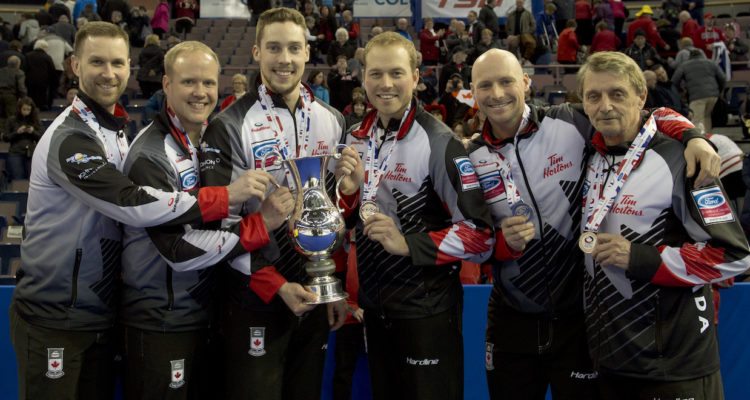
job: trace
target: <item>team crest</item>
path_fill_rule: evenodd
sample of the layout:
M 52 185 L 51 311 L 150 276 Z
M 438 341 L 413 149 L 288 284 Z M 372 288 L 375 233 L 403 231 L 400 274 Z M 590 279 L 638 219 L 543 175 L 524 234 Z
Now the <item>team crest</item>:
M 481 188 L 480 184 L 474 168 L 471 162 L 468 157 L 457 157 L 453 159 L 453 160 L 459 173 L 460 179 L 461 179 L 462 191 L 466 191 Z
M 183 359 L 178 360 L 170 360 L 171 368 L 171 382 L 169 385 L 170 388 L 175 389 L 182 387 L 185 383 L 184 374 L 184 365 L 185 363 Z
M 262 356 L 266 354 L 265 345 L 265 327 L 250 327 L 250 348 L 248 352 L 249 355 L 257 357 Z
M 485 366 L 487 371 L 491 371 L 495 369 L 494 364 L 493 349 L 494 351 L 494 344 L 489 342 L 486 342 L 486 343 Z
M 735 219 L 732 211 L 724 195 L 718 186 L 707 187 L 690 191 L 704 224 L 709 225 L 719 223 L 733 222 Z
M 45 375 L 51 379 L 58 379 L 64 375 L 63 366 L 63 356 L 64 348 L 48 348 L 48 369 Z

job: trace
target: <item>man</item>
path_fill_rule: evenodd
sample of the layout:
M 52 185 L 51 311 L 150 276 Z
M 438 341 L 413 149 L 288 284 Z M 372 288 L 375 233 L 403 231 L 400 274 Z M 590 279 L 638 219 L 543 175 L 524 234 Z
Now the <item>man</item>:
M 678 42 L 679 51 L 676 54 L 674 59 L 669 58 L 668 63 L 670 68 L 675 69 L 682 63 L 690 58 L 690 52 L 696 48 L 693 45 L 693 40 L 688 37 L 682 37 Z
M 28 65 L 26 73 L 26 80 L 29 96 L 32 98 L 39 109 L 46 111 L 51 107 L 53 100 L 50 96 L 50 87 L 53 86 L 54 78 L 57 74 L 53 60 L 47 53 L 48 43 L 44 39 L 39 39 L 34 44 L 34 50 L 26 54 Z
M 721 42 L 725 40 L 724 33 L 720 28 L 715 26 L 715 17 L 710 13 L 706 13 L 704 17 L 705 22 L 705 26 L 700 27 L 693 38 L 696 47 L 704 51 L 707 58 L 711 60 L 713 53 L 712 44 L 716 42 Z
M 199 397 L 199 389 L 205 391 L 208 384 L 198 368 L 207 355 L 207 341 L 213 282 L 210 267 L 217 263 L 257 249 L 269 242 L 267 230 L 274 229 L 281 225 L 291 208 L 292 200 L 288 190 L 278 190 L 265 199 L 262 212 L 248 215 L 241 222 L 227 229 L 216 231 L 206 230 L 197 224 L 172 227 L 139 228 L 125 225 L 123 237 L 122 284 L 118 322 L 123 326 L 125 371 L 124 386 L 125 399 L 183 399 Z M 148 185 L 159 190 L 188 192 L 200 187 L 197 145 L 209 114 L 214 110 L 218 97 L 219 59 L 210 48 L 198 42 L 186 41 L 172 48 L 165 57 L 165 73 L 163 82 L 166 104 L 154 120 L 135 140 L 125 161 L 124 172 L 137 184 Z M 260 188 L 255 197 L 263 201 L 265 184 L 274 179 L 263 171 L 252 171 Z M 274 204 L 279 204 L 279 211 L 274 213 Z
M 355 47 L 359 40 L 360 30 L 360 26 L 359 22 L 355 21 L 351 10 L 345 10 L 341 13 L 343 22 L 342 27 L 347 30 L 349 40 L 353 41 L 355 43 Z
M 729 57 L 732 63 L 737 63 L 732 65 L 733 70 L 747 69 L 748 67 L 747 63 L 740 63 L 744 61 L 747 62 L 749 58 L 748 53 L 749 47 L 747 41 L 737 37 L 735 28 L 732 24 L 727 24 L 724 29 L 725 37 L 725 42 L 727 49 L 729 52 Z
M 508 35 L 512 36 L 529 35 L 533 35 L 536 29 L 535 20 L 530 11 L 524 8 L 525 2 L 524 0 L 515 0 L 516 8 L 507 14 L 507 18 L 506 27 Z
M 17 100 L 22 97 L 26 96 L 27 92 L 25 84 L 25 73 L 20 69 L 21 63 L 19 58 L 15 56 L 10 56 L 7 61 L 7 66 L 0 68 L 0 123 L 5 124 L 5 120 L 15 115 Z
M 662 62 L 662 60 L 655 48 L 648 43 L 644 32 L 640 30 L 636 32 L 632 45 L 623 52 L 633 59 L 643 71 L 654 65 Z
M 480 10 L 478 18 L 479 22 L 483 24 L 486 29 L 490 29 L 493 34 L 493 38 L 497 38 L 499 31 L 499 26 L 498 17 L 494 10 L 495 4 L 495 0 L 487 0 L 485 4 Z
M 490 297 L 486 338 L 486 369 L 490 394 L 492 399 L 543 399 L 550 384 L 554 398 L 573 399 L 596 399 L 595 372 L 587 353 L 582 310 L 582 258 L 576 244 L 581 201 L 582 173 L 592 130 L 584 115 L 566 103 L 545 111 L 534 106 L 524 106 L 524 92 L 531 83 L 513 54 L 502 50 L 489 50 L 474 63 L 472 89 L 478 107 L 487 117 L 480 136 L 469 145 L 470 158 L 474 164 L 496 227 L 495 253 L 492 259 L 494 286 Z M 659 123 L 667 126 L 679 137 L 683 129 L 693 126 L 686 120 L 676 121 L 674 113 L 659 114 Z M 718 156 L 701 160 L 701 166 L 718 174 Z M 710 148 L 704 140 L 690 141 L 689 151 Z M 701 171 L 698 181 L 703 181 L 707 171 Z M 512 211 L 525 209 L 524 213 Z
M 684 86 L 689 102 L 689 107 L 694 113 L 693 123 L 697 126 L 702 125 L 706 132 L 711 132 L 712 128 L 711 113 L 726 82 L 726 76 L 719 66 L 712 61 L 706 58 L 701 50 L 692 50 L 688 60 L 679 65 L 672 77 L 672 82 L 679 88 L 684 80 Z
M 679 91 L 672 82 L 664 66 L 660 64 L 656 64 L 650 68 L 656 75 L 657 80 L 656 83 L 656 87 L 665 104 L 664 106 L 671 108 L 686 117 L 688 117 L 688 110 L 687 106 L 683 101 Z
M 461 324 L 461 300 L 463 295 L 458 270 L 462 260 L 480 262 L 487 257 L 491 248 L 490 222 L 475 175 L 462 144 L 453 136 L 449 128 L 424 111 L 412 97 L 419 79 L 414 44 L 393 32 L 386 32 L 368 42 L 365 50 L 364 85 L 367 95 L 375 109 L 366 116 L 362 124 L 348 133 L 345 142 L 364 155 L 368 179 L 360 189 L 359 216 L 356 220 L 357 262 L 360 283 L 359 304 L 364 310 L 368 354 L 374 399 L 461 399 L 463 394 L 463 358 Z
M 679 13 L 679 20 L 682 25 L 681 38 L 688 38 L 692 39 L 696 38 L 697 33 L 701 26 L 693 19 L 688 11 L 684 10 Z
M 468 87 L 469 83 L 471 80 L 471 65 L 467 64 L 466 62 L 469 50 L 464 47 L 455 47 L 451 56 L 451 62 L 444 65 L 441 71 L 439 81 L 439 92 L 441 93 L 445 92 L 445 88 L 450 78 L 455 74 L 461 75 L 464 87 Z
M 146 186 L 139 187 L 119 172 L 128 150 L 124 129 L 127 116 L 117 101 L 125 89 L 130 70 L 128 35 L 110 23 L 92 22 L 77 32 L 72 67 L 80 82 L 80 92 L 72 104 L 55 119 L 36 147 L 33 160 L 24 239 L 21 248 L 22 267 L 19 272 L 10 313 L 12 342 L 17 356 L 20 394 L 22 398 L 111 398 L 113 393 L 112 377 L 114 305 L 121 249 L 120 223 L 136 226 L 176 225 L 217 220 L 227 215 L 229 205 L 237 204 L 258 193 L 255 180 L 245 176 L 225 188 L 205 187 L 194 193 L 165 192 Z
M 222 329 L 225 344 L 224 353 L 227 369 L 225 379 L 228 399 L 303 399 L 320 392 L 329 328 L 336 329 L 345 321 L 345 300 L 318 307 L 307 303 L 318 299 L 315 294 L 305 289 L 301 283 L 308 278 L 303 267 L 306 258 L 294 251 L 285 225 L 269 234 L 271 243 L 252 254 L 235 258 L 222 267 L 223 282 Z M 304 18 L 298 11 L 285 8 L 273 8 L 260 15 L 256 29 L 256 42 L 252 49 L 254 59 L 260 66 L 259 78 L 251 84 L 250 91 L 212 121 L 204 134 L 202 146 L 201 179 L 205 185 L 220 184 L 248 170 L 267 169 L 280 185 L 289 186 L 284 169 L 270 158 L 263 164 L 264 156 L 271 151 L 288 151 L 291 158 L 334 153 L 344 131 L 344 119 L 340 113 L 325 103 L 315 100 L 309 88 L 300 83 L 309 57 L 309 48 L 306 43 Z M 225 228 L 246 215 L 257 212 L 262 204 L 253 199 L 232 210 L 230 217 L 221 223 Z M 335 174 L 338 178 L 353 171 L 358 159 L 353 149 L 345 149 Z M 352 194 L 357 187 L 344 178 L 340 187 L 343 194 Z M 334 176 L 329 176 L 329 182 L 335 182 Z
M 653 12 L 649 5 L 644 5 L 639 12 L 636 13 L 637 19 L 629 24 L 628 27 L 626 45 L 630 46 L 633 44 L 636 34 L 639 30 L 645 33 L 649 45 L 655 48 L 660 47 L 665 50 L 669 50 L 669 47 L 661 37 L 655 23 L 652 18 Z
M 446 52 L 449 58 L 454 53 L 454 49 L 461 47 L 468 49 L 473 46 L 472 38 L 466 30 L 465 24 L 462 20 L 458 20 L 452 25 L 452 32 L 445 35 L 445 40 Z
M 471 38 L 471 44 L 474 45 L 480 41 L 481 37 L 481 32 L 485 27 L 482 22 L 478 21 L 478 16 L 476 12 L 472 10 L 467 14 L 468 25 L 467 29 L 469 37 Z
M 399 18 L 397 21 L 396 26 L 396 30 L 394 30 L 408 40 L 411 41 L 413 40 L 411 35 L 408 31 L 408 28 L 409 24 L 406 18 Z
M 590 355 L 600 371 L 599 384 L 602 397 L 610 399 L 676 398 L 719 399 L 723 397 L 710 285 L 744 272 L 750 265 L 750 248 L 724 191 L 717 182 L 698 189 L 682 175 L 686 164 L 680 144 L 663 136 L 650 118 L 644 123 L 640 112 L 646 97 L 643 74 L 631 59 L 619 53 L 597 53 L 589 58 L 578 74 L 578 91 L 591 122 L 598 131 L 593 140 L 597 152 L 589 159 L 585 178 L 581 243 L 586 255 L 584 281 L 586 324 Z

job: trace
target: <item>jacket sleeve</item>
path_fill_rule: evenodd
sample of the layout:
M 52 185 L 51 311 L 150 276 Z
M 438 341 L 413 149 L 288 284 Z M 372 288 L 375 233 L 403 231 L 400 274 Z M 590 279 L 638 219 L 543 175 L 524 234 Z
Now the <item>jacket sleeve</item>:
M 684 177 L 678 177 L 674 189 L 672 206 L 676 216 L 680 221 L 690 240 L 681 243 L 656 246 L 632 243 L 628 274 L 631 278 L 645 280 L 664 286 L 696 286 L 723 281 L 746 271 L 750 265 L 750 249 L 737 217 L 729 205 L 726 194 L 718 182 L 713 186 L 692 190 Z
M 480 263 L 486 260 L 491 254 L 494 242 L 491 216 L 486 206 L 478 179 L 464 147 L 457 139 L 450 137 L 442 148 L 435 146 L 430 157 L 430 171 L 435 191 L 440 198 L 443 208 L 452 216 L 452 224 L 444 229 L 406 234 L 405 237 L 414 265 L 437 265 L 450 264 L 463 260 Z
M 245 252 L 253 251 L 267 244 L 269 239 L 262 218 L 258 212 L 247 216 L 237 223 L 226 229 L 214 230 L 205 229 L 201 227 L 194 228 L 188 225 L 146 228 L 149 236 L 162 257 L 172 268 L 178 271 L 186 271 L 206 268 L 225 260 L 233 258 Z M 168 192 L 180 190 L 173 183 L 179 178 L 174 175 L 174 171 L 166 164 L 153 161 L 142 155 L 134 160 L 128 176 L 137 184 L 146 185 Z
M 136 227 L 144 227 L 160 225 L 179 225 L 187 223 L 211 221 L 220 219 L 226 216 L 228 211 L 228 193 L 225 187 L 203 188 L 196 194 L 180 192 L 164 192 L 148 186 L 138 186 L 107 161 L 107 157 L 101 144 L 94 139 L 80 134 L 67 134 L 50 147 L 47 163 L 47 168 L 50 179 L 79 200 L 107 216 L 123 223 Z

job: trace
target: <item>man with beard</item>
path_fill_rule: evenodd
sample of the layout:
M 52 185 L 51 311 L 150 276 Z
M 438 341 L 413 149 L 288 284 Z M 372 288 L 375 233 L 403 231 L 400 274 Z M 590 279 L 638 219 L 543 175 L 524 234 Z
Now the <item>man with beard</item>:
M 225 341 L 224 355 L 227 368 L 225 380 L 228 399 L 303 399 L 320 392 L 329 328 L 336 329 L 344 323 L 346 302 L 342 300 L 320 308 L 307 303 L 317 300 L 317 296 L 300 284 L 307 278 L 303 265 L 306 259 L 294 250 L 286 225 L 269 233 L 270 244 L 251 254 L 238 257 L 221 266 L 223 299 L 221 328 Z M 289 186 L 284 167 L 274 163 L 277 157 L 263 157 L 273 150 L 292 158 L 335 153 L 345 128 L 344 118 L 338 111 L 313 97 L 311 89 L 301 83 L 310 48 L 306 43 L 304 18 L 298 11 L 286 8 L 273 8 L 260 15 L 256 29 L 256 42 L 251 51 L 260 68 L 260 73 L 248 92 L 209 124 L 202 141 L 201 178 L 204 184 L 220 184 L 248 170 L 267 169 L 280 185 Z M 352 173 L 360 163 L 357 153 L 346 148 L 334 174 L 329 174 L 328 181 Z M 262 207 L 260 201 L 252 199 L 240 207 L 232 208 L 230 217 L 221 222 L 224 228 Z M 348 176 L 341 183 L 342 194 L 353 194 L 357 187 Z M 276 208 L 279 213 L 289 210 Z
M 631 59 L 618 52 L 593 54 L 578 73 L 578 91 L 589 119 L 597 131 L 592 140 L 596 152 L 588 159 L 584 181 L 582 222 L 579 233 L 579 244 L 585 253 L 584 304 L 589 352 L 599 371 L 600 394 L 606 399 L 687 398 L 706 400 L 723 398 L 710 283 L 719 282 L 744 272 L 750 265 L 750 248 L 725 192 L 716 180 L 700 188 L 685 176 L 686 162 L 680 144 L 662 134 L 651 116 L 644 119 L 640 111 L 647 96 L 643 74 Z
M 260 212 L 247 215 L 238 223 L 223 230 L 207 230 L 198 224 L 169 227 L 142 228 L 125 225 L 123 236 L 122 277 L 123 285 L 120 297 L 119 322 L 123 326 L 125 371 L 124 378 L 125 399 L 182 399 L 203 397 L 211 383 L 207 382 L 208 331 L 213 292 L 210 267 L 219 262 L 262 247 L 270 241 L 267 232 L 280 226 L 293 202 L 288 190 L 278 190 L 266 197 L 264 189 L 274 178 L 264 171 L 249 171 L 260 185 L 256 196 L 264 205 Z M 198 145 L 208 117 L 215 107 L 218 97 L 219 64 L 217 56 L 210 48 L 199 42 L 189 41 L 174 46 L 165 56 L 165 73 L 163 83 L 166 102 L 154 120 L 135 140 L 125 161 L 124 172 L 137 184 L 148 185 L 160 190 L 190 192 L 202 186 L 198 174 Z
M 363 154 L 367 180 L 360 176 L 359 217 L 353 216 L 349 223 L 356 224 L 357 258 L 360 288 L 358 300 L 363 312 L 374 399 L 460 399 L 463 395 L 463 358 L 461 318 L 463 294 L 458 272 L 462 260 L 481 262 L 489 255 L 492 243 L 489 214 L 484 205 L 478 181 L 461 142 L 455 138 L 449 128 L 422 109 L 413 96 L 419 77 L 416 52 L 413 43 L 394 32 L 386 32 L 369 41 L 365 49 L 364 86 L 368 97 L 375 109 L 367 114 L 361 125 L 348 132 L 345 142 Z
M 17 276 L 17 283 L 10 312 L 11 338 L 17 356 L 20 397 L 25 398 L 111 398 L 113 394 L 113 333 L 116 278 L 119 274 L 121 246 L 120 223 L 141 227 L 205 222 L 220 219 L 228 214 L 228 207 L 263 193 L 265 185 L 246 175 L 227 187 L 205 187 L 195 192 L 164 192 L 148 186 L 137 186 L 120 172 L 129 146 L 124 132 L 127 115 L 117 101 L 125 89 L 130 72 L 128 35 L 118 27 L 108 23 L 93 22 L 77 32 L 72 67 L 80 81 L 80 92 L 71 105 L 57 117 L 37 145 L 33 160 L 24 239 L 21 248 L 22 267 Z
M 570 399 L 596 399 L 596 373 L 587 353 L 582 307 L 582 256 L 576 244 L 580 219 L 582 175 L 593 129 L 585 116 L 567 103 L 545 110 L 524 104 L 524 91 L 531 82 L 512 53 L 494 49 L 477 58 L 472 73 L 472 90 L 479 109 L 487 118 L 480 136 L 469 145 L 470 158 L 475 167 L 497 231 L 493 265 L 494 285 L 489 304 L 486 340 L 486 367 L 490 396 L 494 399 L 514 398 L 543 399 L 549 385 L 555 398 Z M 697 181 L 703 181 L 708 169 L 718 175 L 719 159 L 705 140 L 690 141 L 689 150 L 708 149 L 709 153 L 699 162 L 703 169 Z M 669 110 L 659 113 L 660 124 L 678 137 L 692 124 Z

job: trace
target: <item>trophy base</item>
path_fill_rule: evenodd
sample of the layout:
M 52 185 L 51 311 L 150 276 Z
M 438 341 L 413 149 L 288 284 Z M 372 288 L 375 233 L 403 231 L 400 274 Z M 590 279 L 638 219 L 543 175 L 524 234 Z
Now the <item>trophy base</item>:
M 331 303 L 348 298 L 348 294 L 344 291 L 340 280 L 332 276 L 323 276 L 313 278 L 305 284 L 305 288 L 306 288 L 314 293 L 318 294 L 318 299 L 313 302 L 306 302 L 306 304 L 322 304 Z

